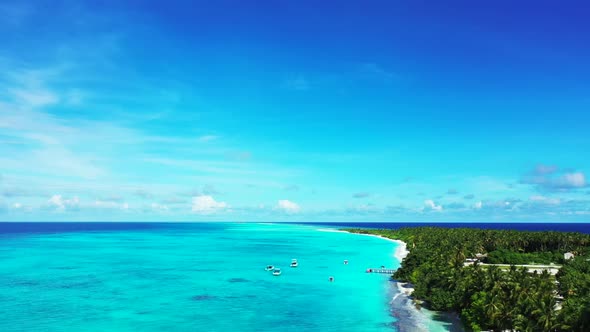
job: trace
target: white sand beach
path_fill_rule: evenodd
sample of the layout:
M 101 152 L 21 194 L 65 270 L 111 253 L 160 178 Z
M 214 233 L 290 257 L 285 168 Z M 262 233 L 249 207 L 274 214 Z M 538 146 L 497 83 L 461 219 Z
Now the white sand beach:
M 397 327 L 400 331 L 427 331 L 432 332 L 455 331 L 462 331 L 460 320 L 451 314 L 433 311 L 423 308 L 419 308 L 414 301 L 412 295 L 414 288 L 411 283 L 395 282 L 398 291 L 392 298 L 390 302 L 392 313 L 397 319 L 405 322 L 402 324 L 398 324 Z M 406 258 L 409 253 L 406 243 L 400 240 L 396 240 L 373 234 L 366 234 L 352 233 L 358 235 L 362 235 L 376 237 L 389 241 L 394 242 L 398 244 L 393 255 L 400 263 Z M 347 232 L 338 230 L 324 229 L 320 231 L 339 232 Z
M 378 235 L 368 234 L 360 234 L 358 235 L 363 235 L 381 238 L 382 239 L 393 242 L 398 244 L 394 253 L 394 257 L 401 263 L 404 258 L 410 253 L 407 249 L 407 245 L 404 241 L 392 239 Z

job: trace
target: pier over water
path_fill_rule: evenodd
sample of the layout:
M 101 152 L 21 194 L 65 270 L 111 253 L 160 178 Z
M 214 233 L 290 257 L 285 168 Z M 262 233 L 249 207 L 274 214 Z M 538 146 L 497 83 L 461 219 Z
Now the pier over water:
M 367 270 L 366 268 L 366 273 L 375 273 L 388 274 L 392 274 L 397 270 L 395 269 L 377 268 L 368 268 Z

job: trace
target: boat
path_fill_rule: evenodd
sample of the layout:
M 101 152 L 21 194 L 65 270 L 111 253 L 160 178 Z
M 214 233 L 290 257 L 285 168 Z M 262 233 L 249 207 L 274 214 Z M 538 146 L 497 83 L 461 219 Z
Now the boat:
M 281 269 L 279 268 L 275 268 L 272 273 L 275 276 L 280 276 L 281 274 Z
M 344 260 L 344 265 L 348 265 L 348 260 Z
M 292 259 L 290 266 L 291 267 L 297 267 L 298 265 L 297 259 Z
M 270 271 L 274 270 L 274 266 L 272 265 L 268 265 L 265 269 L 266 271 Z

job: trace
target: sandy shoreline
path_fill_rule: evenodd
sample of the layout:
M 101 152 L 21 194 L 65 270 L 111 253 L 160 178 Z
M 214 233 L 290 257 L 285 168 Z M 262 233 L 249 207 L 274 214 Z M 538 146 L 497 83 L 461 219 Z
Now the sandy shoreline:
M 332 229 L 318 229 L 318 231 L 327 232 L 347 233 L 350 234 L 361 235 L 375 237 L 392 242 L 397 243 L 398 245 L 394 253 L 394 257 L 400 262 L 400 266 L 402 261 L 409 253 L 407 249 L 407 245 L 404 241 L 392 239 L 378 235 L 371 234 L 353 233 L 345 231 Z
M 360 234 L 358 235 L 363 235 L 375 237 L 383 239 L 388 241 L 393 242 L 398 244 L 394 253 L 394 257 L 399 261 L 401 266 L 401 264 L 402 260 L 410 253 L 407 249 L 407 245 L 404 241 L 392 239 L 378 235 L 370 234 Z M 353 234 L 357 234 L 359 233 L 355 233 Z
M 407 248 L 407 243 L 400 240 L 392 239 L 378 235 L 372 234 L 353 233 L 345 231 L 340 230 L 328 229 L 319 229 L 319 231 L 330 232 L 348 233 L 349 234 L 361 235 L 375 237 L 392 242 L 399 244 L 396 248 L 393 256 L 399 261 L 400 265 L 404 258 L 409 254 L 409 250 Z M 409 283 L 396 282 L 398 289 L 400 294 L 396 295 L 396 297 L 399 295 L 411 296 L 411 295 L 414 290 L 413 286 Z
M 419 309 L 417 308 L 413 298 L 411 297 L 414 290 L 412 283 L 407 283 L 394 281 L 397 287 L 397 293 L 391 298 L 390 303 L 391 313 L 398 320 L 395 325 L 399 331 L 430 331 L 434 332 L 445 331 L 462 331 L 458 319 L 449 316 L 449 314 L 427 310 L 423 308 Z M 400 263 L 409 253 L 406 243 L 400 240 L 396 240 L 373 234 L 363 234 L 331 229 L 321 229 L 319 231 L 348 233 L 350 234 L 370 236 L 397 243 L 398 244 L 393 255 Z M 444 319 L 436 318 L 438 316 L 443 316 Z
M 400 240 L 391 239 L 379 235 L 369 234 L 360 234 L 358 235 L 363 235 L 375 237 L 390 241 L 398 244 L 394 253 L 394 257 L 399 261 L 400 265 L 405 257 L 409 254 L 409 250 L 407 248 L 407 243 Z M 409 297 L 413 293 L 414 289 L 412 284 L 399 282 L 395 281 L 397 286 L 400 294 Z M 359 234 L 355 233 L 353 234 Z

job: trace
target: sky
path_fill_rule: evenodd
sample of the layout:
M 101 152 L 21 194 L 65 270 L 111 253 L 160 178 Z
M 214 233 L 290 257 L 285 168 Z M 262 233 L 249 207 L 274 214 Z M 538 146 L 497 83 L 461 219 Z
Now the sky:
M 306 1 L 296 0 L 249 1 L 0 1 L 0 221 L 360 221 L 589 222 L 590 215 L 590 6 L 581 1 Z

